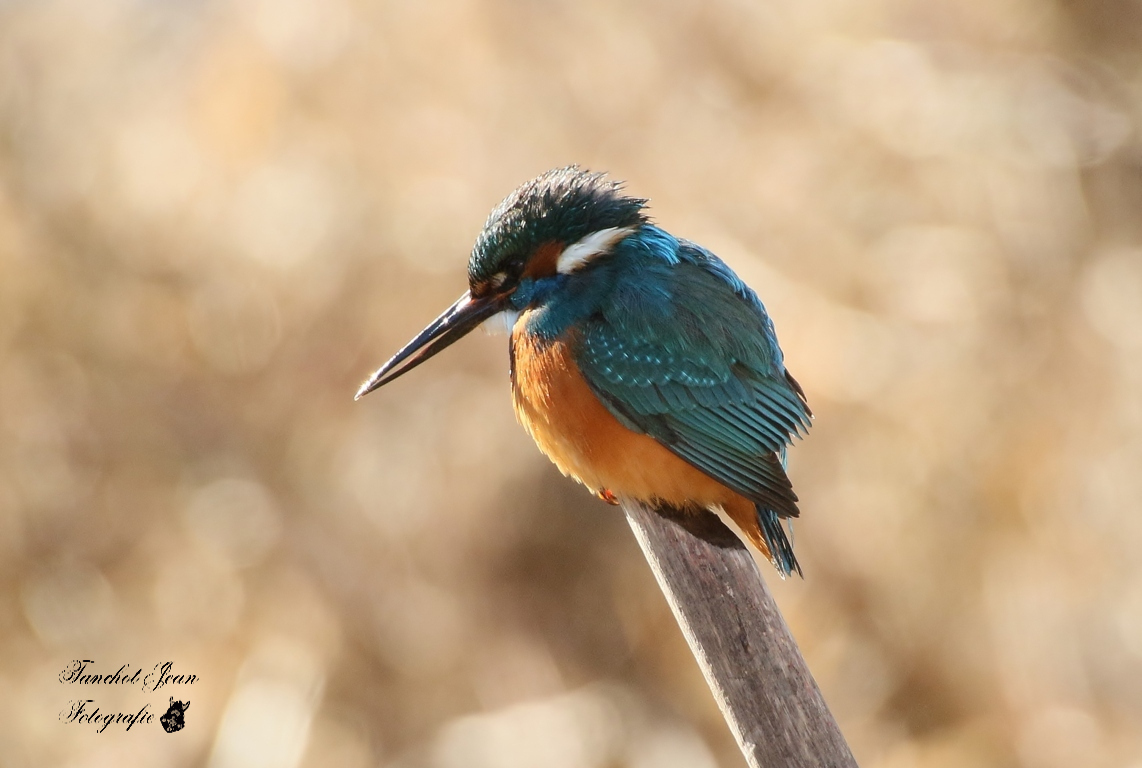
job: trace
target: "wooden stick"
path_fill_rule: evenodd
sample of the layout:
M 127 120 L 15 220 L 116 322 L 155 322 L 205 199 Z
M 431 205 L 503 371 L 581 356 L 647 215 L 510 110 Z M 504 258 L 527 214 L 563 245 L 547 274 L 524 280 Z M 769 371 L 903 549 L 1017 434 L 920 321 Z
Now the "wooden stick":
M 660 513 L 638 503 L 623 502 L 626 516 L 665 596 L 748 763 L 753 768 L 818 768 L 822 766 L 853 768 L 857 765 L 748 550 L 716 517 Z

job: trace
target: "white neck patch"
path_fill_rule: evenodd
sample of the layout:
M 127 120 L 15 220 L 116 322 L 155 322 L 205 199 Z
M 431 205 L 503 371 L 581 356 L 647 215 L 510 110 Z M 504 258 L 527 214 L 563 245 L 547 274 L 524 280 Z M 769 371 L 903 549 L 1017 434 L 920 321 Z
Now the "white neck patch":
M 494 335 L 511 335 L 516 321 L 521 313 L 514 310 L 504 310 L 493 315 L 482 323 L 483 329 L 488 333 Z
M 559 274 L 569 274 L 580 269 L 597 256 L 605 254 L 620 240 L 632 232 L 633 228 L 623 228 L 613 227 L 597 231 L 586 236 L 577 242 L 566 247 L 557 259 L 556 268 Z

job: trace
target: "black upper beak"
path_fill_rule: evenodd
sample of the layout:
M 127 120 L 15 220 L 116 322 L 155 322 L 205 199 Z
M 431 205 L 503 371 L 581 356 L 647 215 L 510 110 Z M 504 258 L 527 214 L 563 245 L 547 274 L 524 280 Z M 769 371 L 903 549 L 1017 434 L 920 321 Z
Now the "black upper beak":
M 356 393 L 355 399 L 359 399 L 365 395 L 400 376 L 441 351 L 471 331 L 485 320 L 503 309 L 506 304 L 506 295 L 476 298 L 466 291 L 456 302 L 399 351 L 367 380 Z

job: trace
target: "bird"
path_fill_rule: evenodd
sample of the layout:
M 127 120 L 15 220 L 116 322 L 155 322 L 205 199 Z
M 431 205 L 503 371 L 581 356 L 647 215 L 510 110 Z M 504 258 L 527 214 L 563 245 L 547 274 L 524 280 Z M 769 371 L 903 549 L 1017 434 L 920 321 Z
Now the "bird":
M 802 388 L 787 370 L 771 318 L 756 293 L 711 251 L 657 227 L 647 212 L 648 199 L 628 196 L 623 183 L 573 165 L 550 170 L 516 188 L 492 211 L 474 243 L 468 263 L 468 291 L 360 385 L 356 400 L 420 365 L 480 325 L 508 333 L 510 379 L 515 415 L 540 449 L 565 474 L 613 505 L 628 499 L 686 515 L 718 514 L 773 564 L 781 578 L 803 573 L 792 547 L 792 519 L 799 516 L 798 500 L 786 471 L 786 450 L 794 438 L 806 436 L 813 416 Z

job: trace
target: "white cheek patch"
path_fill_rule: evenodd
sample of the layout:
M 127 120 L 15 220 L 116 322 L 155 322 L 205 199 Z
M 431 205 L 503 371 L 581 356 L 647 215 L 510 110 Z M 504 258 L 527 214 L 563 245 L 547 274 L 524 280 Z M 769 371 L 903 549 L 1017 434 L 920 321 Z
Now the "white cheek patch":
M 607 253 L 620 240 L 632 232 L 633 228 L 623 228 L 613 227 L 600 230 L 586 236 L 577 242 L 565 248 L 557 259 L 556 268 L 559 274 L 568 274 L 581 268 L 597 256 Z
M 520 312 L 513 310 L 504 310 L 490 317 L 482 323 L 483 329 L 488 333 L 494 335 L 510 335 Z

